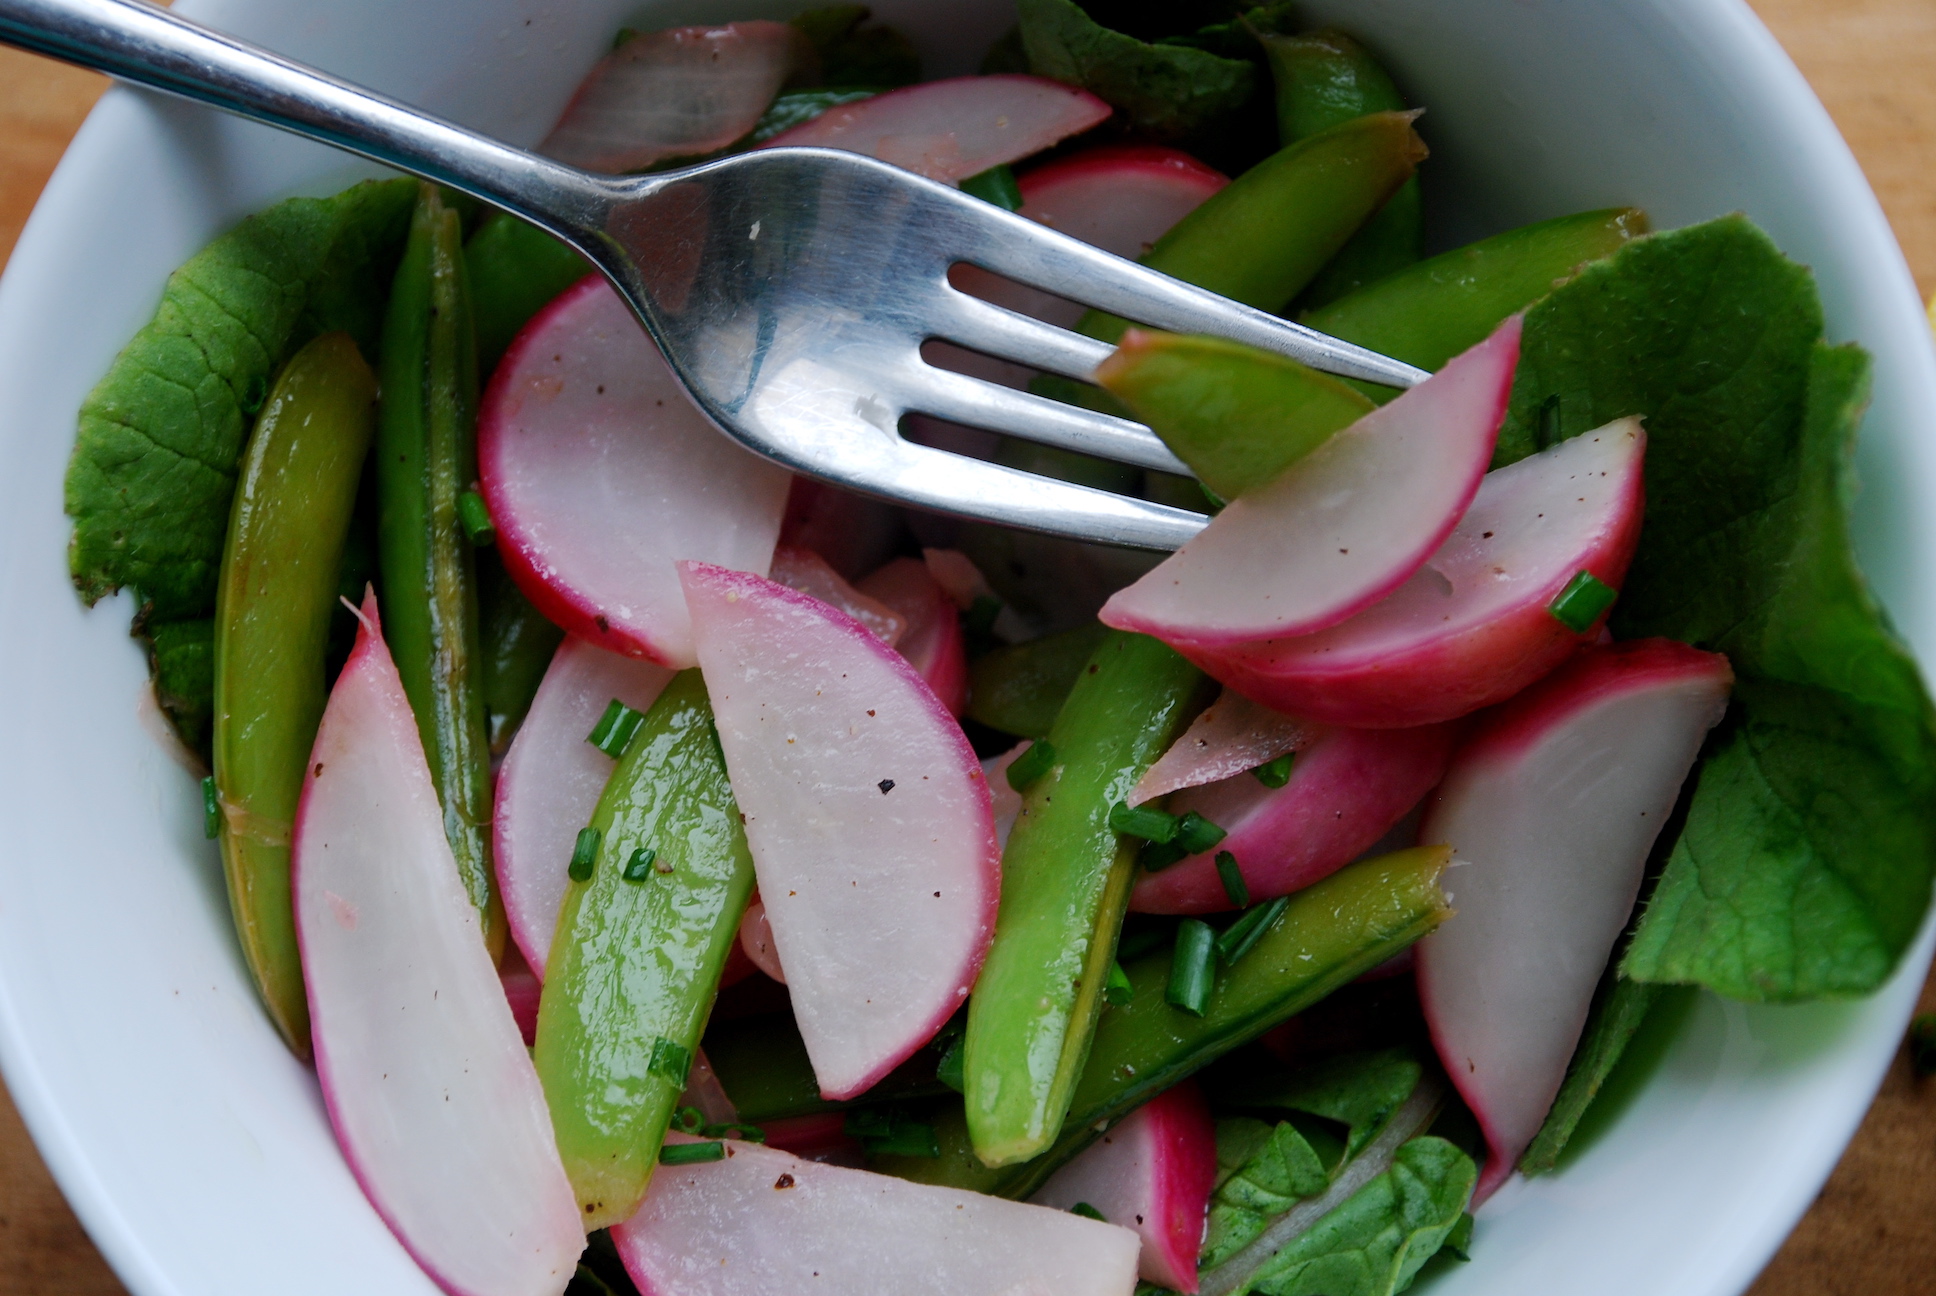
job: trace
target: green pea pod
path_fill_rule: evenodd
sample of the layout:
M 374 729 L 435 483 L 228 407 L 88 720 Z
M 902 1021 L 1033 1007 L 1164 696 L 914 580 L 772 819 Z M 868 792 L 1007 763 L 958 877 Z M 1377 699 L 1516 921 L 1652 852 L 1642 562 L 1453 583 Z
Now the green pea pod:
M 1387 73 L 1355 40 L 1333 29 L 1293 36 L 1260 34 L 1275 85 L 1280 139 L 1287 144 L 1366 114 L 1402 110 L 1407 106 Z M 1417 261 L 1422 253 L 1423 209 L 1417 177 L 1407 180 L 1346 244 L 1307 288 L 1303 298 L 1309 306 L 1326 303 Z
M 964 1057 L 968 1118 L 976 1152 L 991 1166 L 1034 1157 L 1055 1138 L 1089 1047 L 1133 875 L 1138 843 L 1110 829 L 1108 814 L 1207 700 L 1205 677 L 1168 646 L 1146 636 L 1111 631 L 1084 667 L 1048 735 L 1058 762 L 1029 789 L 1004 852 L 1002 890 L 995 937 L 970 1002 Z
M 563 1161 L 589 1230 L 630 1217 L 644 1195 L 753 887 L 753 866 L 714 731 L 708 695 L 697 669 L 676 675 L 650 709 L 607 783 L 589 826 L 602 835 L 589 879 L 572 882 L 566 893 L 540 1004 L 535 1054 Z
M 1221 339 L 1137 331 L 1131 332 L 1116 352 L 1097 370 L 1096 380 L 1150 426 L 1214 493 L 1228 500 L 1275 478 L 1290 464 L 1375 407 L 1369 399 L 1338 380 L 1289 359 Z
M 274 1024 L 294 1051 L 307 1058 L 310 1048 L 308 1012 L 295 932 L 290 884 L 291 833 L 306 765 L 325 704 L 325 657 L 344 544 L 374 423 L 376 380 L 347 333 L 331 333 L 310 342 L 289 361 L 270 392 L 243 455 L 220 569 L 213 646 L 213 769 L 221 813 L 218 832 L 232 910 L 243 953 Z
M 1355 293 L 1300 316 L 1306 325 L 1431 371 L 1483 340 L 1506 318 L 1536 301 L 1585 263 L 1610 255 L 1628 241 L 1647 232 L 1647 218 L 1639 209 L 1621 208 L 1582 213 L 1518 228 L 1416 264 Z M 1360 389 L 1381 402 L 1397 395 L 1393 389 L 1364 385 Z
M 1046 737 L 1081 670 L 1109 634 L 1106 628 L 1094 622 L 1017 645 L 993 649 L 971 665 L 968 717 L 995 729 L 1029 738 Z
M 1136 960 L 1124 968 L 1132 987 L 1128 1001 L 1103 1012 L 1059 1135 L 1047 1152 L 1021 1164 L 990 1171 L 963 1150 L 966 1126 L 944 1113 L 935 1122 L 942 1153 L 939 1158 L 879 1158 L 869 1167 L 919 1181 L 943 1183 L 1014 1198 L 1027 1198 L 1059 1167 L 1099 1136 L 1102 1127 L 1293 1015 L 1304 1011 L 1429 933 L 1452 912 L 1438 881 L 1451 855 L 1445 846 L 1425 846 L 1360 861 L 1293 895 L 1283 914 L 1234 967 L 1222 968 L 1201 1018 L 1175 1009 L 1165 1002 L 1172 953 L 1165 949 Z
M 463 248 L 471 288 L 480 367 L 485 373 L 494 366 L 526 322 L 555 297 L 593 270 L 589 263 L 568 245 L 524 221 L 501 211 L 487 216 Z
M 485 551 L 476 558 L 483 606 L 481 638 L 482 656 L 481 688 L 493 751 L 503 752 L 529 708 L 545 672 L 565 633 L 540 612 L 507 576 L 493 554 Z
M 379 557 L 384 593 L 384 631 L 419 727 L 461 880 L 482 915 L 482 932 L 494 958 L 502 951 L 506 928 L 490 858 L 490 755 L 481 685 L 479 619 L 473 552 L 458 516 L 458 496 L 475 482 L 476 360 L 458 216 L 428 184 L 422 186 L 406 249 L 396 275 L 384 331 L 377 451 Z

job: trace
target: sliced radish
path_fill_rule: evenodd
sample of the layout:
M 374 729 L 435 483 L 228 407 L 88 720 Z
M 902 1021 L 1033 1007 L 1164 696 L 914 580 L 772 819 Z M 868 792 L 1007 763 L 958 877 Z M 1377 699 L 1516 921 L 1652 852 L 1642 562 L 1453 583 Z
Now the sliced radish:
M 1184 1081 L 1138 1109 L 1056 1173 L 1029 1200 L 1065 1211 L 1086 1202 L 1108 1222 L 1135 1229 L 1142 1241 L 1139 1273 L 1143 1280 L 1186 1294 L 1197 1291 L 1197 1259 L 1204 1235 L 1208 1203 L 1217 1175 L 1215 1126 L 1206 1102 L 1193 1081 Z
M 780 545 L 808 549 L 820 554 L 844 579 L 853 580 L 881 565 L 892 555 L 905 525 L 896 506 L 797 475 L 790 487 L 779 540 Z
M 1234 500 L 1175 554 L 1105 603 L 1099 618 L 1115 628 L 1146 633 L 1175 644 L 1228 645 L 1267 637 L 1309 634 L 1337 624 L 1404 584 L 1446 540 L 1481 486 L 1506 409 L 1519 349 L 1520 318 L 1512 317 L 1484 342 L 1450 361 L 1433 377 L 1332 436 L 1269 483 Z
M 686 1088 L 680 1099 L 680 1104 L 697 1109 L 708 1123 L 729 1124 L 738 1120 L 737 1110 L 724 1089 L 703 1048 L 695 1051 L 688 1075 Z
M 1012 608 L 1002 603 L 974 562 L 959 550 L 923 548 L 923 561 L 930 574 L 961 612 L 973 611 L 984 598 L 1000 606 L 990 629 L 995 638 L 1005 643 L 1015 643 L 1029 637 L 1029 630 Z
M 537 151 L 567 164 L 594 171 L 615 173 L 642 169 L 664 159 L 708 153 L 730 145 L 750 132 L 790 74 L 813 54 L 803 35 L 790 24 L 771 21 L 747 21 L 712 27 L 679 27 L 638 35 L 599 61 L 579 86 L 560 120 Z
M 673 673 L 662 666 L 606 651 L 569 635 L 558 647 L 500 770 L 496 785 L 493 836 L 495 866 L 511 934 L 538 981 L 542 981 L 567 883 L 567 869 L 579 831 L 587 824 L 616 763 L 587 740 L 613 699 L 641 713 L 649 709 Z
M 897 646 L 907 627 L 906 618 L 887 604 L 861 592 L 843 578 L 816 552 L 794 548 L 776 548 L 769 575 L 772 580 L 828 604 L 857 621 L 889 647 Z
M 1025 740 L 999 756 L 988 758 L 982 762 L 984 776 L 991 793 L 991 806 L 995 833 L 999 845 L 1004 848 L 1010 832 L 1022 809 L 1023 801 L 1022 795 L 1011 787 L 1007 779 L 1007 768 L 1032 745 L 1032 740 Z
M 823 1095 L 839 1101 L 864 1091 L 933 1036 L 967 997 L 991 938 L 1000 884 L 987 781 L 961 729 L 907 662 L 839 610 L 766 579 L 702 563 L 682 563 L 696 642 L 777 952 L 786 969 L 793 1007 Z
M 865 1163 L 864 1144 L 844 1131 L 848 1113 L 841 1110 L 766 1121 L 760 1126 L 767 1146 L 811 1161 L 862 1168 Z
M 1322 728 L 1310 722 L 1269 709 L 1226 689 L 1145 773 L 1125 799 L 1132 807 L 1181 789 L 1202 786 L 1245 773 L 1286 754 L 1307 748 L 1318 736 Z
M 786 977 L 774 946 L 770 924 L 767 918 L 764 903 L 756 896 L 743 916 L 738 933 L 739 947 L 751 963 L 761 972 L 781 985 L 786 985 Z
M 541 982 L 524 957 L 514 941 L 506 950 L 499 968 L 500 981 L 526 1047 L 535 1045 L 537 1015 L 542 991 Z
M 1447 720 L 1504 700 L 1551 670 L 1599 632 L 1599 622 L 1578 634 L 1552 616 L 1548 606 L 1580 570 L 1618 589 L 1635 549 L 1643 511 L 1644 434 L 1637 420 L 1625 418 L 1491 473 L 1454 533 L 1422 569 L 1389 597 L 1338 626 L 1319 634 L 1212 649 L 1185 645 L 1180 650 L 1212 676 L 1263 704 L 1324 722 L 1359 727 L 1411 727 Z
M 644 1296 L 771 1296 L 822 1291 L 850 1296 L 908 1296 L 915 1292 L 955 1296 L 1129 1296 L 1136 1284 L 1138 1239 L 1132 1231 L 1045 1208 L 803 1159 L 773 1148 L 728 1141 L 724 1160 L 660 1168 L 638 1213 L 610 1231 L 627 1271 Z
M 1510 1175 L 1543 1121 L 1559 1088 L 1611 950 L 1633 907 L 1646 861 L 1708 731 L 1724 714 L 1733 677 L 1726 658 L 1662 639 L 1592 647 L 1492 715 L 1458 754 L 1421 827 L 1421 841 L 1450 843 L 1457 859 L 1445 882 L 1456 916 L 1417 946 L 1419 995 L 1440 1059 L 1484 1129 L 1490 1152 L 1474 1200 L 1482 1200 Z
M 376 1210 L 419 1264 L 447 1291 L 472 1296 L 547 1296 L 565 1291 L 585 1239 L 575 1200 L 559 1158 L 542 1089 L 480 931 L 477 911 L 459 879 L 415 721 L 380 630 L 374 595 L 366 595 L 356 644 L 331 693 L 314 745 L 293 832 L 292 883 L 318 1075 L 329 1116 L 347 1161 Z
M 1177 914 L 1220 912 L 1235 907 L 1215 867 L 1215 854 L 1228 851 L 1237 861 L 1252 902 L 1298 891 L 1330 875 L 1369 850 L 1439 782 L 1451 756 L 1456 734 L 1454 725 L 1439 725 L 1403 730 L 1324 729 L 1294 760 L 1289 779 L 1281 788 L 1269 789 L 1248 773 L 1178 793 L 1166 803 L 1173 814 L 1195 811 L 1229 834 L 1212 850 L 1138 879 L 1129 904 L 1137 912 Z
M 950 184 L 1002 164 L 1017 162 L 1104 121 L 1113 110 L 1089 92 L 1026 74 L 960 77 L 919 84 L 835 108 L 766 142 L 762 147 L 819 146 L 868 155 L 936 180 Z
M 958 717 L 966 707 L 968 687 L 967 659 L 959 615 L 951 599 L 933 577 L 924 561 L 899 557 L 862 579 L 857 589 L 905 618 L 907 629 L 895 646 L 953 715 Z
M 764 573 L 770 561 L 790 481 L 789 474 L 745 451 L 715 429 L 687 399 L 683 387 L 613 289 L 602 279 L 588 278 L 556 299 L 524 329 L 496 369 L 480 410 L 478 452 L 483 491 L 498 532 L 500 556 L 521 590 L 554 622 L 601 647 L 680 668 L 694 664 L 688 619 L 672 563 L 686 557 Z

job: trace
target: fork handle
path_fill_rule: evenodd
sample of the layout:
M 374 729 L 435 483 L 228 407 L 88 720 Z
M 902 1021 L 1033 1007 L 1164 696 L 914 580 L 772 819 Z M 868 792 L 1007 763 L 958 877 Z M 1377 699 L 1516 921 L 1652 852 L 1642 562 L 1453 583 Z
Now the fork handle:
M 0 41 L 272 125 L 452 187 L 509 210 L 573 242 L 602 203 L 595 178 L 510 147 L 139 0 L 0 0 Z

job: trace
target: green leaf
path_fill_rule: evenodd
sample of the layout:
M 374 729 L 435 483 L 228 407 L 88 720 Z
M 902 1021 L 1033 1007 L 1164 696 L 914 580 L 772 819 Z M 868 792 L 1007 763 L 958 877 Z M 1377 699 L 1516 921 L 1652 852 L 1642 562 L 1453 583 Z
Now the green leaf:
M 1598 993 L 1561 1088 L 1539 1132 L 1520 1161 L 1519 1170 L 1530 1177 L 1552 1172 L 1573 1134 L 1635 1034 L 1665 987 L 1634 981 L 1611 972 Z
M 1287 1121 L 1272 1125 L 1242 1117 L 1219 1121 L 1217 1131 L 1219 1180 L 1211 1201 L 1200 1262 L 1201 1269 L 1215 1268 L 1263 1233 L 1271 1220 L 1291 1209 L 1299 1201 L 1322 1193 L 1331 1183 L 1327 1166 L 1296 1126 Z
M 807 11 L 790 20 L 792 25 L 806 36 L 819 57 L 822 82 L 830 86 L 884 89 L 914 84 L 921 79 L 920 59 L 911 42 L 900 32 L 888 26 L 862 26 L 871 13 L 867 5 L 843 4 Z
M 1612 620 L 1617 638 L 1664 636 L 1728 654 L 1739 677 L 1731 717 L 1710 741 L 1686 821 L 1621 969 L 1635 981 L 1703 984 L 1735 998 L 1786 1001 L 1872 991 L 1896 963 L 1928 906 L 1936 847 L 1936 718 L 1913 660 L 1894 636 L 1856 569 L 1847 530 L 1851 447 L 1867 391 L 1867 359 L 1858 349 L 1823 346 L 1821 310 L 1809 275 L 1738 215 L 1639 240 L 1580 274 L 1529 311 L 1522 359 L 1495 463 L 1505 463 L 1626 414 L 1644 415 L 1648 432 L 1646 528 Z
M 1249 1289 L 1267 1296 L 1390 1296 L 1405 1289 L 1427 1259 L 1437 1252 L 1464 1214 L 1478 1175 L 1473 1159 L 1447 1141 L 1429 1136 L 1408 1141 L 1395 1154 L 1393 1165 L 1275 1255 L 1251 1280 Z
M 1125 126 L 1158 139 L 1173 142 L 1185 141 L 1236 115 L 1258 95 L 1262 79 L 1255 64 L 1183 46 L 1152 44 L 1101 25 L 1072 0 L 1017 0 L 1022 43 L 1035 74 L 1087 89 L 1117 109 Z
M 239 458 L 249 424 L 278 366 L 300 345 L 323 331 L 347 329 L 367 354 L 374 354 L 383 298 L 408 223 L 416 180 L 369 181 L 328 199 L 292 199 L 247 219 L 209 245 L 170 276 L 154 319 L 140 330 L 85 401 L 66 481 L 66 510 L 76 523 L 68 557 L 74 582 L 88 602 L 131 586 L 154 617 L 167 621 L 210 615 Z
M 145 627 L 156 700 L 169 717 L 184 745 L 209 762 L 213 707 L 213 618 L 202 617 L 179 621 L 149 624 Z
M 1281 1076 L 1262 1075 L 1218 1088 L 1215 1096 L 1221 1103 L 1248 1108 L 1277 1108 L 1306 1113 L 1336 1122 L 1349 1130 L 1344 1154 L 1346 1161 L 1357 1156 L 1416 1088 L 1422 1076 L 1422 1066 L 1412 1051 L 1401 1047 L 1338 1055 L 1321 1059 Z

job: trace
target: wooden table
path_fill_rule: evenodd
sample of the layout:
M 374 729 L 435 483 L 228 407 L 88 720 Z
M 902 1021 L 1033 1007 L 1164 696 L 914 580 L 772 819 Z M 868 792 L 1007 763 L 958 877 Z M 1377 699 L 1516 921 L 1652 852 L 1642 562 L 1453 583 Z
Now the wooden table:
M 1924 296 L 1936 291 L 1936 0 L 1751 0 L 1819 92 L 1860 159 L 1895 227 Z M 1865 1122 L 1813 1208 L 1753 1289 L 1751 1296 L 1928 1296 L 1936 1291 L 1936 1080 L 1914 1081 L 1899 1054 Z M 48 1175 L 9 1102 L 0 1093 L 0 1293 L 10 1296 L 113 1296 L 123 1291 L 83 1233 Z M 41 187 L 104 83 L 101 78 L 0 49 L 0 263 L 10 251 Z M 1936 977 L 1923 994 L 1922 1011 L 1936 1011 Z

